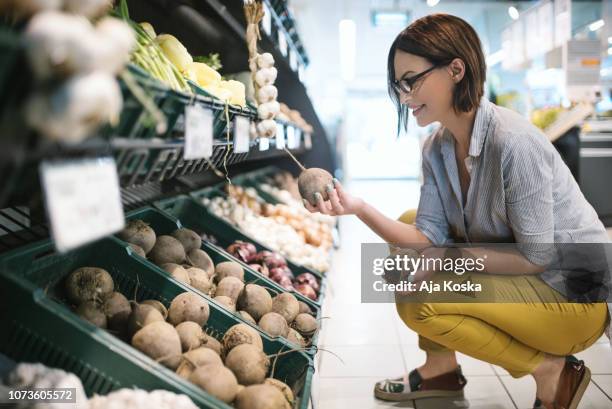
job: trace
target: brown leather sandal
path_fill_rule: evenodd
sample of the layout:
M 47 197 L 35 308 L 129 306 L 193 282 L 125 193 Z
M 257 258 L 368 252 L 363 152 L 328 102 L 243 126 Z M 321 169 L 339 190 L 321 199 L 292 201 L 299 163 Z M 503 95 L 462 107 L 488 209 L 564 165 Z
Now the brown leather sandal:
M 589 384 L 591 377 L 591 373 L 582 360 L 579 360 L 573 356 L 568 356 L 558 382 L 557 391 L 554 402 L 550 403 L 543 403 L 540 399 L 536 398 L 534 405 L 534 409 L 576 409 L 583 395 Z
M 460 365 L 455 370 L 429 379 L 423 379 L 416 369 L 412 370 L 408 375 L 408 379 L 401 377 L 393 379 L 387 379 L 376 383 L 374 389 L 374 394 L 376 398 L 389 401 L 403 401 L 439 397 L 463 397 L 463 390 L 467 382 L 466 378 L 463 376 Z

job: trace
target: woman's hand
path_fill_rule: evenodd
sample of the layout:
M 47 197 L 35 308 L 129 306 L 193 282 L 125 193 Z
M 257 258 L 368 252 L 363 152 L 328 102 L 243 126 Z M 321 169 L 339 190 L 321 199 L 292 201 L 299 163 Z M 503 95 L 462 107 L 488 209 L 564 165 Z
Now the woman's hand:
M 362 199 L 354 197 L 345 191 L 337 179 L 333 179 L 333 185 L 327 186 L 327 192 L 329 197 L 329 201 L 324 201 L 322 196 L 320 193 L 316 193 L 317 201 L 316 206 L 312 206 L 307 200 L 303 199 L 303 202 L 306 209 L 313 213 L 318 212 L 325 214 L 334 216 L 345 215 L 358 214 L 365 204 Z

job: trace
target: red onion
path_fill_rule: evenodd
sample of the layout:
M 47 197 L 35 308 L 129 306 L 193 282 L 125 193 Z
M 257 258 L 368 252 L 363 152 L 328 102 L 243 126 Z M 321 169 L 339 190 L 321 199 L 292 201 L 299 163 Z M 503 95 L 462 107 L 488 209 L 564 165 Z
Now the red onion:
M 315 291 L 310 285 L 306 284 L 298 284 L 294 286 L 295 290 L 301 294 L 311 299 L 316 301 L 317 297 L 317 295 Z
M 267 277 L 269 276 L 269 271 L 266 266 L 263 266 L 259 264 L 257 264 L 253 263 L 248 265 L 254 270 L 263 275 Z
M 262 251 L 257 254 L 255 260 L 259 263 L 265 264 L 270 269 L 277 267 L 281 267 L 286 266 L 286 261 L 283 256 L 277 253 L 268 251 Z
M 303 273 L 297 276 L 295 280 L 298 283 L 302 284 L 306 284 L 310 285 L 317 293 L 319 291 L 320 287 L 319 283 L 316 277 L 312 274 L 307 272 L 308 273 Z
M 282 277 L 280 281 L 278 281 L 278 284 L 286 290 L 290 291 L 294 290 L 294 288 L 291 281 L 288 277 Z
M 256 252 L 255 246 L 251 243 L 247 243 L 239 240 L 229 246 L 227 249 L 228 252 L 240 260 L 246 263 L 251 261 Z
M 291 278 L 286 274 L 284 269 L 277 267 L 275 268 L 270 268 L 269 271 L 269 277 L 273 280 L 279 283 L 281 279 L 285 278 L 289 280 L 291 283 Z

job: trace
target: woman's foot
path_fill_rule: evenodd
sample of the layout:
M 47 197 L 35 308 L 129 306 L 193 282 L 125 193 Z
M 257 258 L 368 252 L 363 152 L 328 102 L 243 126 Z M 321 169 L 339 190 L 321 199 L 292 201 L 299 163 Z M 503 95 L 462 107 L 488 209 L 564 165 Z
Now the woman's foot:
M 547 354 L 544 359 L 532 374 L 536 382 L 536 397 L 542 402 L 552 402 L 554 401 L 560 376 L 565 364 L 565 359 L 566 358 Z
M 438 353 L 434 354 L 430 353 L 427 354 L 426 362 L 417 369 L 420 375 L 424 379 L 428 379 L 453 371 L 458 367 L 455 352 L 445 352 L 443 353 Z
M 579 360 L 573 356 L 561 357 L 562 365 L 559 375 L 556 374 L 558 365 L 558 357 L 551 357 L 539 366 L 534 373 L 538 387 L 536 400 L 534 404 L 534 409 L 553 409 L 557 408 L 570 409 L 576 409 L 590 381 L 591 376 L 589 368 L 584 365 L 584 361 Z M 551 379 L 556 379 L 556 383 L 550 388 Z M 550 389 L 554 390 L 551 399 Z M 548 375 L 545 374 L 548 367 Z

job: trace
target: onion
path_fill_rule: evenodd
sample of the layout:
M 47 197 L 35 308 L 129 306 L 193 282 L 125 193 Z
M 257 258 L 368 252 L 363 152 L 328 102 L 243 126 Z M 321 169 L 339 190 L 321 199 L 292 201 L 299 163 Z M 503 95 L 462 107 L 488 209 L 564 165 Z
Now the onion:
M 262 265 L 253 263 L 248 265 L 254 270 L 263 275 L 267 277 L 269 277 L 269 273 L 270 275 L 268 268 L 264 265 Z
M 295 281 L 300 284 L 307 284 L 311 286 L 316 292 L 318 292 L 320 288 L 319 283 L 316 277 L 312 274 L 307 272 L 308 273 L 303 273 L 297 276 Z
M 285 289 L 285 290 L 292 291 L 294 290 L 294 287 L 289 277 L 284 276 L 284 277 L 281 278 L 281 280 L 277 281 L 279 285 Z
M 298 284 L 294 286 L 296 291 L 305 296 L 311 299 L 316 301 L 317 297 L 317 295 L 315 291 L 310 285 L 306 284 Z

